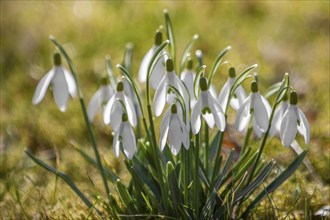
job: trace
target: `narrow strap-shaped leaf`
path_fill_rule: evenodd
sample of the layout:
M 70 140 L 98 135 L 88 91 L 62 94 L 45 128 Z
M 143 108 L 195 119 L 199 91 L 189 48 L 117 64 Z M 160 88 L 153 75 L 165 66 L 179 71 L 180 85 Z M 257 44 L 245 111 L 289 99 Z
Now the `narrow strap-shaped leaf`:
M 270 97 L 278 91 L 282 83 L 283 82 L 278 82 L 274 84 L 268 88 L 264 96 L 265 98 L 269 98 Z
M 169 45 L 170 53 L 175 67 L 176 61 L 176 48 L 174 34 L 172 23 L 169 15 L 167 10 L 165 8 L 164 12 L 165 22 L 166 31 L 168 40 L 170 41 Z
M 80 148 L 77 146 L 73 145 L 75 150 L 79 151 L 78 152 L 84 159 L 97 168 L 98 168 L 97 162 L 91 157 L 87 154 Z M 111 171 L 110 170 L 105 168 L 104 166 L 103 169 L 103 170 L 107 178 L 114 182 L 116 182 L 119 177 Z
M 119 181 L 121 180 L 117 180 L 116 185 L 117 191 L 120 198 L 123 204 L 129 213 L 136 213 L 136 209 L 134 205 L 134 202 L 131 196 L 127 190 L 127 188 Z
M 201 218 L 204 219 L 211 219 L 212 217 L 213 212 L 216 205 L 215 197 L 216 198 L 218 196 L 216 191 L 214 189 L 211 194 L 208 197 L 203 208 L 202 209 L 201 214 Z
M 36 164 L 45 169 L 48 171 L 49 171 L 58 176 L 66 182 L 70 187 L 81 199 L 87 206 L 89 208 L 94 208 L 101 217 L 102 215 L 102 213 L 97 209 L 93 206 L 93 205 L 88 199 L 78 188 L 73 182 L 70 177 L 63 173 L 59 171 L 53 167 L 47 164 L 33 155 L 30 151 L 26 149 L 25 152 Z
M 245 79 L 250 72 L 252 70 L 258 67 L 258 65 L 256 64 L 253 65 L 247 68 L 237 77 L 232 86 L 230 92 L 231 90 L 231 94 L 232 96 L 235 92 L 235 91 L 240 84 L 241 86 L 241 84 Z
M 114 70 L 112 65 L 110 56 L 108 54 L 105 58 L 105 65 L 108 78 L 109 77 L 111 85 L 114 88 L 116 88 L 117 82 L 116 77 L 114 75 Z
M 179 205 L 183 204 L 182 201 L 182 192 L 179 190 L 178 181 L 175 169 L 179 168 L 178 167 L 174 168 L 173 164 L 170 162 L 168 162 L 166 166 L 167 174 L 167 181 L 170 191 L 171 196 L 173 200 L 173 207 L 177 217 L 179 213 L 178 205 L 181 204 Z M 179 165 L 178 163 L 177 166 Z
M 127 69 L 130 74 L 132 74 L 132 67 L 133 51 L 133 44 L 131 43 L 127 43 L 125 49 L 124 55 L 122 63 L 125 68 Z
M 219 144 L 220 140 L 220 131 L 217 131 L 216 135 L 213 137 L 211 142 L 210 145 L 209 149 L 210 161 L 214 161 L 217 155 L 216 154 L 217 148 Z
M 180 75 L 183 70 L 188 56 L 189 55 L 192 48 L 194 44 L 197 40 L 199 37 L 198 33 L 197 35 L 196 33 L 193 37 L 188 43 L 183 52 L 183 54 L 181 58 L 180 65 Z
M 283 184 L 284 181 L 286 180 L 293 174 L 303 161 L 307 153 L 307 151 L 305 151 L 298 155 L 292 163 L 276 178 L 252 201 L 246 209 L 242 216 L 243 219 L 246 219 L 251 210 L 257 206 L 262 200 L 265 197 L 276 189 Z
M 227 52 L 231 49 L 231 46 L 228 46 L 220 52 L 216 58 L 213 64 L 210 72 L 208 78 L 209 85 L 209 89 L 214 75 L 219 67 L 221 63 L 222 59 Z
M 228 155 L 230 156 L 228 156 L 223 169 L 221 173 L 217 179 L 217 180 L 215 184 L 215 190 L 218 191 L 223 181 L 223 178 L 226 174 L 227 176 L 227 171 L 229 167 L 232 160 L 233 154 L 234 154 L 234 150 L 231 150 L 230 154 Z

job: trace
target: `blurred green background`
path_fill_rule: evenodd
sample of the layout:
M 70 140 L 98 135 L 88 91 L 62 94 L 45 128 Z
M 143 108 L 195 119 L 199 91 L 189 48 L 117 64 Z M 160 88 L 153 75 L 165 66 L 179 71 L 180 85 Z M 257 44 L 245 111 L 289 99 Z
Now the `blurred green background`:
M 273 195 L 274 202 L 280 215 L 297 218 L 306 210 L 311 216 L 316 210 L 329 203 L 330 164 L 329 135 L 329 1 L 182 1 L 124 1 L 116 2 L 94 1 L 1 1 L 1 105 L 0 212 L 3 218 L 29 218 L 33 216 L 52 216 L 56 218 L 66 217 L 83 218 L 85 209 L 68 187 L 60 187 L 53 198 L 55 177 L 35 166 L 24 154 L 24 148 L 28 147 L 43 158 L 52 157 L 48 149 L 55 149 L 59 156 L 58 167 L 68 173 L 85 192 L 95 193 L 96 188 L 91 187 L 91 181 L 97 185 L 100 180 L 94 169 L 84 162 L 72 148 L 72 143 L 78 144 L 91 152 L 78 101 L 70 100 L 67 111 L 63 114 L 57 109 L 50 91 L 38 106 L 33 106 L 31 102 L 34 90 L 39 80 L 52 66 L 51 56 L 55 48 L 48 38 L 51 33 L 64 45 L 77 68 L 82 89 L 87 102 L 98 87 L 98 80 L 104 72 L 104 57 L 109 54 L 114 64 L 121 63 L 126 42 L 134 43 L 133 71 L 136 75 L 142 57 L 153 44 L 153 35 L 158 26 L 164 24 L 163 9 L 167 8 L 171 16 L 176 38 L 178 56 L 195 33 L 201 35 L 194 49 L 201 49 L 204 54 L 204 61 L 209 69 L 218 52 L 230 44 L 233 48 L 225 58 L 240 71 L 250 65 L 257 63 L 262 93 L 270 85 L 280 80 L 285 72 L 290 73 L 292 84 L 300 96 L 300 106 L 307 116 L 311 125 L 311 144 L 306 146 L 301 137 L 297 138 L 303 147 L 310 149 L 308 157 L 315 169 L 315 174 L 320 180 L 313 178 L 303 165 L 286 185 Z M 94 122 L 96 135 L 103 154 L 109 166 L 125 177 L 126 173 L 122 168 L 123 158 L 115 159 L 111 147 L 111 129 L 102 124 L 102 119 L 100 115 Z M 274 158 L 281 164 L 288 164 L 294 157 L 294 153 L 289 149 L 283 147 L 275 137 L 265 150 L 265 156 Z M 219 71 L 213 81 L 220 89 L 227 77 L 225 71 Z M 255 212 L 265 215 L 272 210 L 265 204 Z M 298 194 L 297 203 L 291 196 Z

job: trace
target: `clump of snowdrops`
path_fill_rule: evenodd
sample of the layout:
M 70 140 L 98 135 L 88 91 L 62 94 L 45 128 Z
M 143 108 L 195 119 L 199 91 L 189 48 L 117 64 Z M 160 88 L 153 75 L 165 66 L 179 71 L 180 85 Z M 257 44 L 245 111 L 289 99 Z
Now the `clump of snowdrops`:
M 279 136 L 284 146 L 289 147 L 295 140 L 297 131 L 304 136 L 305 142 L 309 142 L 309 123 L 298 105 L 298 97 L 289 80 L 289 74 L 284 74 L 282 81 L 271 86 L 264 98 L 259 89 L 257 75 L 252 73 L 258 67 L 255 63 L 239 73 L 223 59 L 231 47 L 227 47 L 218 54 L 210 69 L 203 64 L 203 51 L 197 50 L 193 56 L 192 49 L 199 35 L 194 35 L 183 51 L 180 61 L 177 59 L 173 28 L 168 12 L 164 10 L 165 30 L 159 29 L 155 32 L 154 43 L 142 60 L 138 73 L 138 82 L 132 75 L 132 47 L 126 48 L 123 63 L 115 65 L 121 74 L 117 78 L 110 59 L 106 57 L 106 73 L 87 107 L 78 80 L 78 74 L 68 54 L 57 40 L 51 35 L 50 39 L 58 50 L 53 56 L 54 66 L 40 81 L 36 88 L 32 103 L 39 104 L 46 94 L 47 89 L 51 84 L 55 101 L 61 111 L 66 110 L 69 97 L 78 98 L 95 155 L 89 155 L 80 148 L 76 148 L 82 157 L 98 169 L 104 184 L 103 206 L 95 205 L 99 199 L 89 197 L 77 187 L 68 175 L 47 164 L 26 150 L 27 155 L 40 166 L 63 179 L 91 210 L 102 218 L 110 215 L 113 218 L 133 217 L 138 218 L 155 217 L 193 219 L 231 219 L 247 218 L 250 212 L 270 193 L 277 189 L 299 166 L 306 155 L 306 150 L 298 155 L 285 170 L 277 169 L 273 160 L 268 161 L 261 159 L 269 137 Z M 94 134 L 92 123 L 96 114 L 103 113 L 103 122 L 111 126 L 114 136 L 112 146 L 116 158 L 122 152 L 126 158 L 124 162 L 131 177 L 130 183 L 124 182 L 113 172 L 104 166 Z M 238 152 L 233 149 L 228 152 L 223 151 L 224 137 L 234 131 L 227 120 L 228 111 L 236 111 L 234 126 L 237 131 L 246 134 Z M 228 79 L 218 94 L 212 81 L 219 68 L 228 68 Z M 249 90 L 245 91 L 241 83 L 249 84 Z M 160 128 L 155 127 L 154 120 L 161 121 Z M 65 68 L 62 62 L 63 57 L 70 69 Z M 110 191 L 109 184 L 113 184 L 116 191 Z M 140 89 L 139 84 L 146 88 L 143 93 Z M 258 145 L 258 149 L 252 149 L 251 145 Z M 272 104 L 265 97 L 271 97 Z M 163 41 L 164 33 L 167 39 Z

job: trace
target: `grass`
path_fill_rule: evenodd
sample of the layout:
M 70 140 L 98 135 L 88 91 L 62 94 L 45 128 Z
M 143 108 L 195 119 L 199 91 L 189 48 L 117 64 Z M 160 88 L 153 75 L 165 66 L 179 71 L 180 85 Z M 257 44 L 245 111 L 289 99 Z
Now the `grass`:
M 24 154 L 23 150 L 27 147 L 68 174 L 86 194 L 95 198 L 105 192 L 99 191 L 102 181 L 95 169 L 83 161 L 72 145 L 77 144 L 93 155 L 77 100 L 70 102 L 67 111 L 63 114 L 57 109 L 49 91 L 44 100 L 37 107 L 31 104 L 32 96 L 37 82 L 46 71 L 51 68 L 51 55 L 55 49 L 48 39 L 50 33 L 64 44 L 77 68 L 84 95 L 87 101 L 97 88 L 97 83 L 104 71 L 104 56 L 110 54 L 114 64 L 121 63 L 126 42 L 134 43 L 133 72 L 137 72 L 139 64 L 145 52 L 151 47 L 154 31 L 164 22 L 162 11 L 167 8 L 171 16 L 175 32 L 179 55 L 195 33 L 201 35 L 196 46 L 204 51 L 205 63 L 209 69 L 218 52 L 228 45 L 234 47 L 225 58 L 240 70 L 255 63 L 259 64 L 258 72 L 262 86 L 260 91 L 265 91 L 266 87 L 282 78 L 285 72 L 290 72 L 292 84 L 300 96 L 300 106 L 306 114 L 311 125 L 311 144 L 302 146 L 309 149 L 308 157 L 321 181 L 315 180 L 305 167 L 301 166 L 297 173 L 258 207 L 251 218 L 269 219 L 276 214 L 279 218 L 288 219 L 314 218 L 313 213 L 323 206 L 329 204 L 330 168 L 329 131 L 329 2 L 323 1 L 285 2 L 266 1 L 262 2 L 145 2 L 91 2 L 80 5 L 76 2 L 1 1 L 1 91 L 0 194 L 0 216 L 4 219 L 29 219 L 33 217 L 61 219 L 65 218 L 84 219 L 91 214 L 64 183 L 53 176 L 33 164 Z M 128 178 L 123 163 L 123 157 L 113 158 L 111 129 L 103 125 L 100 115 L 94 122 L 95 131 L 102 155 L 111 169 L 116 170 L 123 179 Z M 290 149 L 282 147 L 278 139 L 274 138 L 266 146 L 264 156 L 275 159 L 279 167 L 286 165 L 296 156 Z M 219 71 L 213 80 L 219 89 L 223 85 L 227 73 Z M 303 144 L 302 137 L 297 140 Z

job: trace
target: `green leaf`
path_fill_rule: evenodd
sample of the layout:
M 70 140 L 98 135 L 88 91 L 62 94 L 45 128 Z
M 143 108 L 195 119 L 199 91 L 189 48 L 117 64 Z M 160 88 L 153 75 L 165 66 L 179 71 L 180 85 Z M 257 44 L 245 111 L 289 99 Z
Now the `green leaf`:
M 177 178 L 176 171 L 174 170 L 179 170 L 180 168 L 180 163 L 177 164 L 175 168 L 174 169 L 174 165 L 169 161 L 166 166 L 167 174 L 167 180 L 171 195 L 174 209 L 177 217 L 179 212 L 178 205 L 182 204 L 182 192 L 183 191 L 179 190 L 178 180 Z
M 199 84 L 199 80 L 201 76 L 202 74 L 203 76 L 206 66 L 207 65 L 203 65 L 201 66 L 200 66 L 196 72 L 196 76 L 194 80 L 194 94 L 196 99 L 198 98 Z
M 187 59 L 194 44 L 197 40 L 199 37 L 198 33 L 197 35 L 196 33 L 191 40 L 189 42 L 183 52 L 183 54 L 181 58 L 180 65 L 180 75 L 181 73 L 184 69 L 185 64 Z
M 282 83 L 283 82 L 278 82 L 274 84 L 268 88 L 264 96 L 266 98 L 268 98 L 275 94 L 279 89 Z
M 258 67 L 258 65 L 256 64 L 253 65 L 245 69 L 236 79 L 233 84 L 231 89 L 230 96 L 234 95 L 235 92 L 238 86 L 240 86 L 242 83 L 246 78 L 250 72 L 252 70 Z
M 108 77 L 112 87 L 115 88 L 116 88 L 117 82 L 116 77 L 114 75 L 114 70 L 112 65 L 110 56 L 108 54 L 105 58 L 105 65 L 107 74 L 107 78 Z
M 102 213 L 97 209 L 93 206 L 93 205 L 87 198 L 78 188 L 73 182 L 70 177 L 63 173 L 59 171 L 53 167 L 47 164 L 33 155 L 30 151 L 26 149 L 25 152 L 36 164 L 45 169 L 48 171 L 49 171 L 58 176 L 67 183 L 70 187 L 81 199 L 87 206 L 89 208 L 94 208 L 101 217 L 102 215 Z
M 226 174 L 228 177 L 227 171 L 229 167 L 231 162 L 232 162 L 232 158 L 234 153 L 234 150 L 231 150 L 229 156 L 228 156 L 223 169 L 221 173 L 217 179 L 216 183 L 215 184 L 215 190 L 218 191 L 221 186 L 223 181 L 223 178 Z
M 127 188 L 119 181 L 121 180 L 117 180 L 116 185 L 117 191 L 120 198 L 123 204 L 129 213 L 136 213 L 136 209 L 134 205 L 134 202 L 130 194 L 127 190 Z
M 176 61 L 176 48 L 174 34 L 173 28 L 170 17 L 167 10 L 166 9 L 163 11 L 165 19 L 165 24 L 167 36 L 168 40 L 170 41 L 169 45 L 170 53 L 175 67 Z
M 262 200 L 264 198 L 269 194 L 275 190 L 284 183 L 285 179 L 286 180 L 293 174 L 303 161 L 307 153 L 307 151 L 305 151 L 295 158 L 295 159 L 287 168 L 286 170 L 285 170 L 267 186 L 248 206 L 242 216 L 243 219 L 246 219 L 253 208 L 255 208 Z
M 228 46 L 220 52 L 217 57 L 213 64 L 209 75 L 208 80 L 209 85 L 208 86 L 210 87 L 212 80 L 214 75 L 218 69 L 221 63 L 222 59 L 227 52 L 231 49 L 231 46 Z
M 131 75 L 132 73 L 132 67 L 133 51 L 133 44 L 131 43 L 127 43 L 126 45 L 123 59 L 122 64 L 128 71 Z

